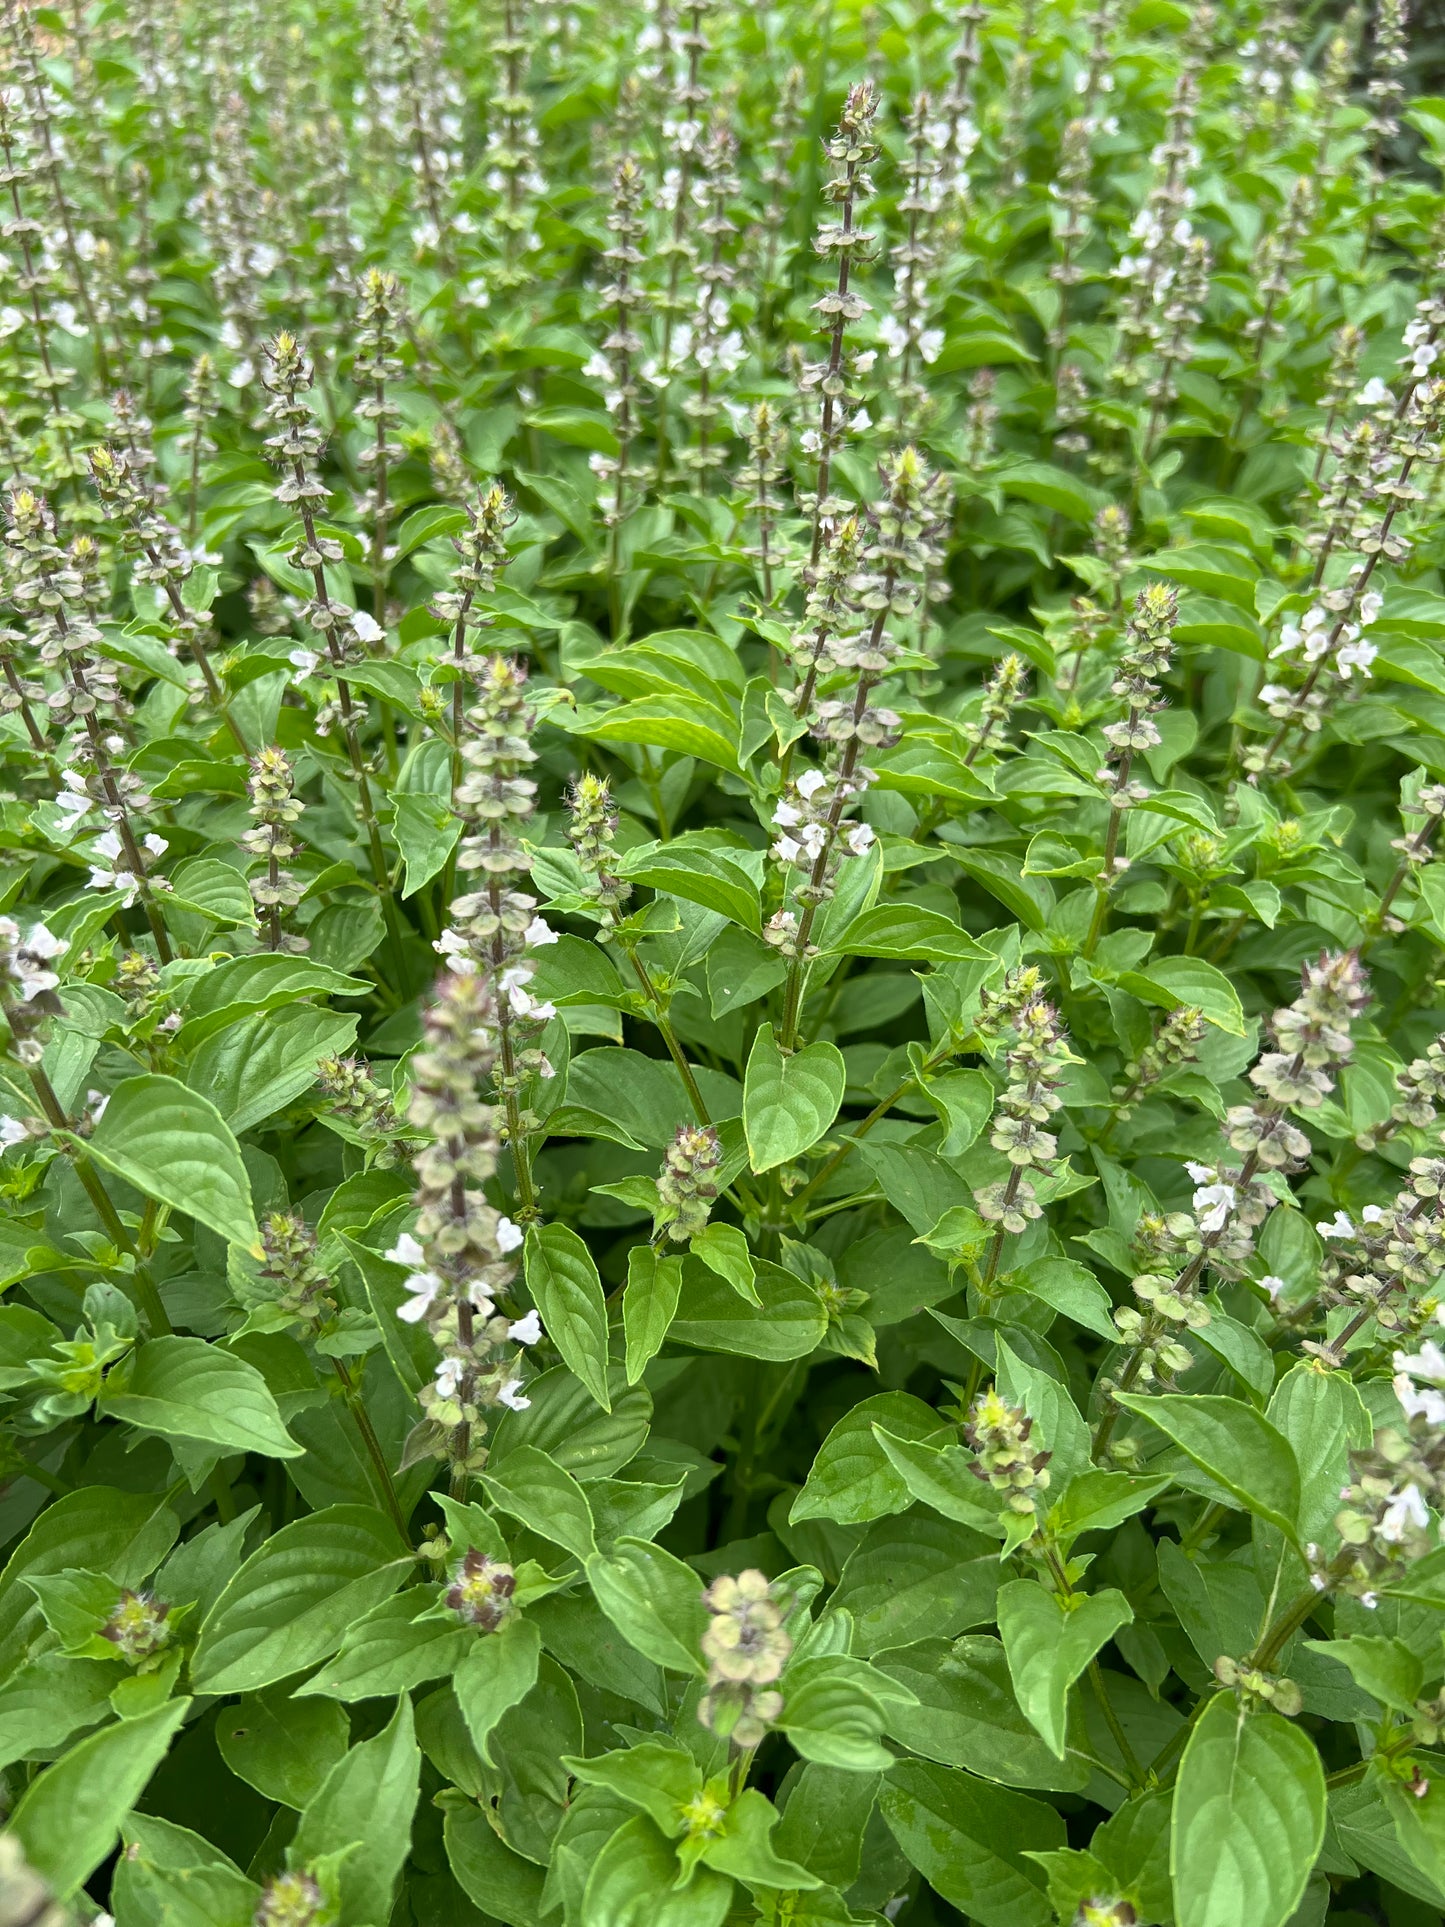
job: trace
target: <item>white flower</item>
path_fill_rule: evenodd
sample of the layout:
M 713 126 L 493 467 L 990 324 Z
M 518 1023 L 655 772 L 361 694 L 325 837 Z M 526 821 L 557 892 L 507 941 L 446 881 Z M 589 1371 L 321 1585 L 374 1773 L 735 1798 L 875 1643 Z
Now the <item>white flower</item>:
M 530 1408 L 531 1400 L 521 1394 L 520 1388 L 523 1381 L 519 1378 L 507 1381 L 498 1391 L 498 1402 L 515 1411 L 522 1411 Z
M 1349 641 L 1338 650 L 1334 664 L 1342 678 L 1348 680 L 1356 668 L 1365 676 L 1371 676 L 1371 666 L 1378 654 L 1376 646 L 1366 641 Z
M 1197 1186 L 1191 1201 L 1201 1230 L 1208 1232 L 1220 1231 L 1227 1225 L 1236 1203 L 1237 1194 L 1234 1185 L 1224 1180 L 1214 1167 L 1186 1161 L 1186 1170 Z
M 937 358 L 944 344 L 945 332 L 942 328 L 925 328 L 918 333 L 918 347 L 921 358 L 925 364 L 931 365 Z
M 1379 1537 L 1390 1543 L 1402 1543 L 1409 1526 L 1422 1530 L 1428 1526 L 1429 1514 L 1420 1491 L 1414 1483 L 1410 1483 L 1400 1492 L 1391 1496 L 1383 1512 L 1377 1529 Z
M 464 1362 L 457 1358 L 448 1357 L 443 1359 L 437 1367 L 434 1381 L 437 1392 L 445 1399 L 454 1399 L 459 1389 L 465 1368 Z
M 1331 1221 L 1317 1221 L 1316 1229 L 1322 1237 L 1328 1240 L 1353 1238 L 1356 1234 L 1356 1228 L 1345 1212 L 1341 1209 Z
M 404 1282 L 404 1289 L 413 1296 L 398 1308 L 398 1317 L 409 1323 L 419 1322 L 431 1308 L 442 1285 L 441 1278 L 425 1267 L 425 1250 L 411 1233 L 403 1233 L 398 1238 L 397 1243 L 384 1254 L 389 1261 L 414 1268 Z
M 1438 1386 L 1445 1386 L 1445 1353 L 1434 1339 L 1428 1339 L 1423 1342 L 1420 1353 L 1414 1356 L 1398 1351 L 1394 1354 L 1393 1363 L 1396 1373 L 1409 1374 L 1414 1379 L 1423 1380 Z
M 1376 1224 L 1384 1222 L 1386 1214 L 1379 1206 L 1367 1205 L 1361 1210 L 1361 1219 L 1364 1224 Z
M 796 785 L 798 792 L 807 800 L 811 800 L 818 790 L 826 786 L 828 779 L 825 773 L 816 769 L 808 769 L 798 779 Z
M 875 840 L 875 833 L 869 825 L 860 823 L 851 826 L 846 839 L 847 845 L 852 854 L 860 856 L 866 853 L 872 846 Z
M 611 363 L 599 352 L 594 352 L 590 358 L 584 365 L 581 372 L 588 379 L 610 385 L 614 382 L 615 378 Z
M 16 943 L 9 963 L 17 982 L 20 1000 L 26 1002 L 39 993 L 55 988 L 59 981 L 58 975 L 44 966 L 66 952 L 67 944 L 53 935 L 45 925 L 37 923 L 24 938 Z
M 30 1134 L 22 1121 L 6 1114 L 0 1114 L 0 1148 L 6 1149 L 28 1141 Z
M 896 356 L 902 354 L 908 343 L 908 332 L 897 318 L 890 315 L 880 321 L 877 332 L 879 341 L 889 354 Z
M 802 813 L 796 806 L 785 801 L 780 801 L 775 809 L 772 820 L 775 825 L 784 828 L 794 828 L 803 821 Z
M 239 390 L 249 385 L 254 378 L 255 372 L 254 362 L 249 358 L 243 358 L 233 367 L 228 377 L 228 385 Z
M 791 864 L 802 854 L 802 845 L 793 838 L 785 835 L 778 838 L 772 846 L 772 853 L 779 861 Z
M 385 639 L 385 631 L 369 613 L 357 609 L 351 616 L 351 628 L 358 639 L 365 643 L 370 643 Z
M 533 917 L 524 934 L 524 942 L 531 947 L 540 947 L 558 942 L 558 934 L 551 929 L 542 916 L 538 915 Z
M 398 1308 L 397 1316 L 404 1322 L 419 1323 L 431 1309 L 442 1286 L 442 1282 L 436 1274 L 428 1270 L 421 1270 L 410 1274 L 404 1282 L 404 1290 L 413 1295 Z
M 512 1012 L 518 1016 L 540 1022 L 548 1021 L 556 1015 L 556 1007 L 551 1001 L 534 998 L 529 992 L 519 986 L 513 986 L 508 993 L 508 999 Z
M 1287 1290 L 1287 1282 L 1281 1277 L 1274 1274 L 1267 1274 L 1259 1280 L 1261 1287 L 1265 1289 L 1272 1302 L 1277 1302 Z
M 472 974 L 477 967 L 465 938 L 457 930 L 447 929 L 439 939 L 434 941 L 433 948 L 444 957 L 448 968 L 459 974 Z
M 521 1247 L 524 1241 L 524 1231 L 508 1217 L 501 1216 L 497 1219 L 496 1230 L 496 1241 L 499 1251 L 505 1255 Z
M 1403 1369 L 1393 1378 L 1393 1387 L 1400 1406 L 1408 1419 L 1423 1415 L 1432 1426 L 1445 1426 L 1445 1394 L 1430 1387 L 1418 1388 Z M 1396 1364 L 1400 1363 L 1402 1355 L 1396 1353 Z
M 1383 607 L 1384 599 L 1383 595 L 1377 591 L 1368 591 L 1360 597 L 1357 607 L 1357 612 L 1361 626 L 1369 626 L 1376 621 Z
M 87 814 L 95 805 L 83 780 L 72 769 L 61 772 L 62 791 L 54 800 L 54 807 L 74 821 Z
M 531 1309 L 524 1317 L 509 1324 L 507 1337 L 524 1346 L 534 1344 L 540 1340 L 542 1333 L 538 1311 Z
M 303 676 L 312 674 L 316 669 L 321 659 L 318 652 L 298 646 L 288 652 L 287 659 L 293 666 L 301 670 Z
M 1356 397 L 1357 404 L 1364 407 L 1375 407 L 1391 402 L 1393 398 L 1390 390 L 1384 381 L 1377 377 L 1370 379 Z
M 132 907 L 143 879 L 129 868 L 120 866 L 121 846 L 118 832 L 109 829 L 96 838 L 94 848 L 96 855 L 107 860 L 103 863 L 92 861 L 88 888 L 104 890 L 120 890 L 125 908 Z M 142 847 L 152 855 L 162 855 L 168 846 L 166 840 L 154 834 L 148 834 L 143 840 Z

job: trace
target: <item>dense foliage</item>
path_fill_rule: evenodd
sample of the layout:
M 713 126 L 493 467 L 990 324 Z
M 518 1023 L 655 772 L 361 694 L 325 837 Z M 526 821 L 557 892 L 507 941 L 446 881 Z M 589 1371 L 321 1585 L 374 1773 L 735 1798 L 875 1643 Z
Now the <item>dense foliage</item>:
M 1408 97 L 1419 56 L 1401 0 L 1367 9 L 1029 0 L 1003 5 L 338 0 L 6 0 L 0 120 L 0 756 L 0 1772 L 0 1918 L 142 1927 L 847 1927 L 1421 1925 L 1445 1907 L 1445 1313 L 1445 863 L 1445 508 L 1441 488 L 1445 100 Z

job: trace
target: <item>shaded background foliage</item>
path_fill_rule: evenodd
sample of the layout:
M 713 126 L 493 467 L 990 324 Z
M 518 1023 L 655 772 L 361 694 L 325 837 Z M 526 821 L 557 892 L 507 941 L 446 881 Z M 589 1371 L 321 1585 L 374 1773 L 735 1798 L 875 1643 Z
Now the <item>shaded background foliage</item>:
M 7 7 L 0 431 L 6 477 L 3 883 L 0 1733 L 9 1810 L 0 1892 L 25 1917 L 181 1924 L 908 1922 L 1010 1927 L 1421 1922 L 1445 1904 L 1442 1663 L 1439 1048 L 1445 690 L 1437 357 L 1444 123 L 1435 10 L 1070 6 L 226 6 Z

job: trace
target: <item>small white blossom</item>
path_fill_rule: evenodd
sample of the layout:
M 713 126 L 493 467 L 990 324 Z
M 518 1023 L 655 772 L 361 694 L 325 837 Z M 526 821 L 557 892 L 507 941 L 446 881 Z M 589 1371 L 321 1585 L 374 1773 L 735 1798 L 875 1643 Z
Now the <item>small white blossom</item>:
M 510 1323 L 508 1327 L 508 1338 L 524 1346 L 538 1343 L 542 1334 L 539 1313 L 533 1308 L 520 1319 Z
M 1377 1530 L 1380 1537 L 1389 1543 L 1401 1543 L 1410 1527 L 1422 1530 L 1428 1526 L 1429 1514 L 1423 1498 L 1416 1484 L 1410 1483 L 1400 1492 L 1391 1496 L 1384 1509 Z

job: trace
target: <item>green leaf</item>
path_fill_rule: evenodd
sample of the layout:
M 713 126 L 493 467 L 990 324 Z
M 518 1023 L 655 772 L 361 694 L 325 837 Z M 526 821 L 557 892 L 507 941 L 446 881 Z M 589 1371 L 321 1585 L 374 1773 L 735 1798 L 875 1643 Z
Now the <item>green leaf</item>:
M 1418 1878 L 1413 1880 L 1376 1854 L 1367 1862 L 1409 1892 L 1422 1894 L 1422 1875 L 1424 1892 L 1437 1906 L 1445 1892 L 1445 1796 L 1438 1775 L 1431 1775 L 1422 1794 L 1417 1786 L 1386 1779 L 1378 1785 L 1386 1810 L 1393 1816 L 1395 1837 Z
M 195 858 L 177 866 L 170 879 L 172 888 L 162 901 L 167 912 L 173 906 L 199 913 L 210 921 L 228 927 L 251 927 L 255 921 L 253 902 L 245 877 L 231 865 L 211 858 Z
M 248 1016 L 201 1043 L 187 1066 L 186 1085 L 215 1106 L 234 1134 L 248 1131 L 293 1101 L 315 1084 L 317 1063 L 323 1056 L 344 1054 L 356 1039 L 357 1017 L 303 1004 Z
M 477 1635 L 448 1616 L 431 1616 L 438 1589 L 417 1587 L 384 1600 L 347 1629 L 338 1654 L 296 1691 L 299 1704 L 303 1695 L 322 1695 L 345 1702 L 396 1695 L 438 1677 L 450 1676 L 464 1658 Z
M 1020 1578 L 1002 1587 L 998 1595 L 998 1623 L 1019 1705 L 1058 1760 L 1064 1758 L 1069 1690 L 1107 1641 L 1135 1616 L 1123 1594 L 1113 1588 L 1091 1595 L 1076 1594 L 1067 1600 L 1033 1580 Z
M 329 1855 L 345 1853 L 339 1870 L 343 1918 L 360 1922 L 385 1922 L 389 1917 L 397 1882 L 410 1849 L 413 1818 L 419 1794 L 421 1754 L 416 1742 L 410 1701 L 403 1695 L 388 1726 L 374 1737 L 350 1749 L 331 1769 L 302 1814 L 289 1850 L 296 1865 L 312 1865 Z
M 591 740 L 649 745 L 697 758 L 735 774 L 740 772 L 736 722 L 723 711 L 704 699 L 677 692 L 664 697 L 645 697 L 579 718 L 579 729 Z
M 109 1662 L 48 1651 L 18 1668 L 0 1690 L 0 1768 L 48 1749 L 61 1748 L 73 1733 L 106 1719 L 111 1711 L 109 1696 L 117 1682 L 116 1668 Z
M 754 1262 L 744 1233 L 736 1226 L 714 1221 L 709 1223 L 689 1242 L 690 1253 L 728 1283 L 739 1296 L 751 1305 L 761 1307 L 763 1302 L 756 1289 Z
M 819 1345 L 827 1329 L 827 1314 L 816 1291 L 785 1268 L 759 1259 L 753 1266 L 757 1307 L 741 1298 L 733 1287 L 693 1258 L 683 1262 L 680 1298 L 668 1335 L 673 1342 L 700 1350 L 728 1352 L 780 1363 L 807 1356 Z
M 493 1434 L 488 1469 L 497 1473 L 510 1451 L 527 1443 L 541 1448 L 582 1483 L 609 1476 L 631 1461 L 645 1440 L 652 1408 L 650 1395 L 643 1385 L 627 1387 L 621 1367 L 612 1367 L 608 1383 L 610 1409 L 600 1409 L 590 1393 L 566 1367 L 555 1368 L 528 1382 L 529 1409 L 506 1413 Z
M 594 1260 L 584 1241 L 568 1227 L 555 1223 L 528 1226 L 524 1251 L 526 1283 L 548 1333 L 566 1363 L 604 1412 L 612 1409 L 608 1381 L 608 1321 L 605 1297 Z
M 399 562 L 424 544 L 458 533 L 468 526 L 464 510 L 438 504 L 434 504 L 409 513 L 398 527 L 396 538 L 395 562 Z
M 1352 1638 L 1306 1641 L 1307 1647 L 1343 1664 L 1357 1684 L 1383 1706 L 1413 1717 L 1417 1700 L 1422 1696 L 1425 1676 L 1422 1659 L 1399 1638 L 1356 1634 Z
M 708 1621 L 699 1577 L 673 1555 L 650 1543 L 623 1537 L 605 1554 L 594 1555 L 587 1563 L 587 1578 L 599 1606 L 628 1643 L 659 1665 L 670 1670 L 701 1676 L 707 1671 L 700 1655 L 700 1639 Z
M 132 1184 L 145 1195 L 186 1214 L 233 1243 L 251 1247 L 257 1236 L 250 1183 L 234 1134 L 213 1104 L 170 1077 L 147 1073 L 119 1083 L 88 1143 L 89 1154 L 101 1165 Z
M 506 1846 L 477 1805 L 448 1806 L 443 1831 L 448 1862 L 463 1892 L 485 1911 L 483 1918 L 507 1923 L 507 1927 L 536 1927 L 542 1916 L 543 1869 Z
M 1146 1001 L 1171 1011 L 1187 1005 L 1199 1008 L 1209 1023 L 1233 1036 L 1245 1035 L 1244 1013 L 1237 993 L 1227 977 L 1216 967 L 1194 957 L 1174 956 L 1151 961 L 1145 970 L 1124 972 L 1119 979 L 1121 987 Z
M 443 869 L 460 836 L 462 823 L 445 801 L 423 792 L 398 791 L 393 794 L 393 815 L 391 830 L 403 859 L 405 870 L 401 895 L 404 900 L 413 896 Z
M 685 833 L 664 844 L 650 844 L 630 851 L 617 872 L 631 881 L 694 903 L 727 917 L 731 922 L 755 933 L 761 928 L 759 886 L 747 868 L 743 852 L 733 853 L 696 834 Z
M 1010 1289 L 1023 1290 L 1081 1326 L 1112 1343 L 1118 1343 L 1118 1333 L 1112 1318 L 1112 1303 L 1102 1285 L 1084 1265 L 1068 1259 L 1041 1258 L 1020 1270 L 1009 1273 L 1007 1282 Z
M 942 1442 L 952 1436 L 952 1430 L 930 1406 L 904 1392 L 890 1392 L 860 1401 L 834 1425 L 815 1456 L 805 1484 L 793 1503 L 788 1517 L 793 1524 L 812 1518 L 829 1518 L 840 1524 L 857 1524 L 907 1509 L 914 1495 L 903 1470 L 893 1464 L 885 1441 L 874 1432 L 876 1427 L 902 1441 Z
M 749 1887 L 787 1889 L 794 1893 L 814 1889 L 824 1884 L 803 1866 L 779 1857 L 772 1838 L 780 1817 L 771 1802 L 757 1789 L 745 1789 L 728 1807 L 718 1835 L 702 1847 L 702 1865 L 741 1881 Z
M 496 1472 L 482 1474 L 483 1485 L 497 1506 L 584 1562 L 597 1551 L 592 1511 L 583 1487 L 546 1452 L 526 1445 L 515 1448 Z
M 773 1841 L 779 1852 L 799 1862 L 829 1885 L 843 1891 L 859 1877 L 865 1830 L 876 1797 L 877 1778 L 814 1762 L 806 1764 L 790 1787 L 784 1812 Z
M 1117 1403 L 1158 1428 L 1241 1507 L 1277 1526 L 1295 1544 L 1300 1501 L 1300 1471 L 1292 1447 L 1267 1419 L 1250 1406 L 1218 1395 L 1165 1394 L 1148 1397 L 1120 1394 Z
M 986 1635 L 967 1635 L 956 1640 L 931 1639 L 879 1657 L 874 1665 L 914 1693 L 917 1706 L 890 1708 L 886 1732 L 912 1752 L 945 1765 L 967 1767 L 970 1772 L 1008 1786 L 1079 1792 L 1087 1782 L 1088 1770 L 1075 1756 L 1058 1761 L 1018 1706 L 1002 1643 Z
M 163 1499 L 100 1485 L 84 1487 L 60 1497 L 43 1512 L 0 1573 L 0 1670 L 6 1674 L 19 1663 L 42 1621 L 34 1594 L 22 1580 L 79 1566 L 102 1571 L 119 1584 L 135 1588 L 152 1573 L 176 1540 L 180 1523 Z
M 175 1041 L 182 1050 L 191 1051 L 208 1037 L 252 1011 L 275 1009 L 311 995 L 352 996 L 371 992 L 372 985 L 311 959 L 281 954 L 264 953 L 230 959 L 193 980 L 184 1005 L 184 1021 Z
M 743 1118 L 752 1169 L 760 1173 L 798 1157 L 816 1144 L 836 1118 L 847 1079 L 842 1055 L 833 1044 L 818 1042 L 786 1057 L 776 1043 L 770 1026 L 759 1027 L 748 1060 L 744 1087 Z
M 1090 1465 L 1090 1438 L 1088 1428 L 1064 1384 L 1017 1355 L 1000 1332 L 996 1341 L 997 1379 L 1000 1392 L 1013 1403 L 1020 1404 L 1035 1422 L 1040 1443 L 1053 1454 L 1049 1467 L 1053 1492 L 1060 1493 L 1075 1475 Z
M 684 1830 L 685 1822 L 680 1810 L 697 1793 L 702 1783 L 702 1774 L 693 1756 L 681 1747 L 656 1741 L 643 1741 L 622 1751 L 604 1754 L 592 1759 L 567 1759 L 563 1763 L 571 1774 L 585 1784 L 605 1788 L 652 1819 L 659 1830 L 673 1837 Z
M 72 1748 L 30 1784 L 8 1822 L 30 1863 L 62 1901 L 74 1895 L 115 1846 L 123 1822 L 166 1753 L 192 1702 L 186 1698 L 164 1703 L 148 1712 L 102 1729 Z
M 162 1436 L 201 1441 L 235 1452 L 253 1451 L 269 1457 L 295 1458 L 304 1450 L 285 1429 L 275 1400 L 263 1376 L 252 1366 L 200 1338 L 168 1336 L 152 1339 L 138 1348 L 126 1365 L 111 1372 L 96 1410 Z
M 1182 1759 L 1174 1797 L 1171 1863 L 1178 1927 L 1284 1927 L 1299 1901 L 1324 1838 L 1326 1792 L 1323 1769 L 1312 1737 L 1271 1710 L 1248 1715 L 1231 1694 L 1220 1693 L 1208 1705 L 1190 1737 Z
M 398 1588 L 412 1566 L 412 1555 L 383 1515 L 363 1505 L 337 1505 L 298 1520 L 275 1533 L 241 1567 L 203 1623 L 191 1669 L 196 1689 L 213 1695 L 255 1691 L 314 1665 L 337 1650 L 349 1626 Z
M 1066 1547 L 1084 1532 L 1113 1530 L 1148 1504 L 1172 1483 L 1167 1477 L 1139 1477 L 1093 1468 L 1074 1477 L 1061 1500 L 1049 1509 L 1049 1527 Z
M 966 934 L 958 924 L 940 912 L 923 905 L 906 902 L 885 902 L 861 913 L 829 946 L 830 952 L 849 955 L 937 962 L 987 959 L 991 954 Z
M 216 1722 L 216 1743 L 229 1769 L 268 1799 L 300 1811 L 314 1798 L 332 1767 L 346 1754 L 349 1737 L 348 1717 L 340 1707 L 325 1700 L 298 1699 L 281 1689 L 244 1696 L 235 1706 L 226 1708 Z
M 534 1621 L 513 1615 L 497 1632 L 478 1636 L 453 1676 L 452 1686 L 474 1745 L 487 1764 L 496 1764 L 488 1747 L 492 1732 L 506 1712 L 525 1698 L 536 1682 L 541 1651 L 541 1634 Z
M 796 1750 L 807 1760 L 853 1772 L 871 1774 L 887 1771 L 892 1758 L 881 1742 L 895 1694 L 902 1704 L 912 1697 L 894 1681 L 856 1659 L 836 1653 L 795 1661 L 787 1670 L 783 1685 L 784 1707 L 778 1721 Z
M 637 1383 L 650 1360 L 661 1350 L 677 1309 L 682 1285 L 682 1258 L 662 1255 L 650 1244 L 634 1246 L 628 1253 L 628 1278 L 623 1297 L 623 1317 L 626 1351 L 626 1375 L 629 1386 Z
M 722 1927 L 733 1895 L 732 1881 L 706 1867 L 697 1867 L 687 1888 L 676 1891 L 677 1857 L 671 1844 L 644 1815 L 638 1815 L 612 1835 L 594 1861 L 584 1892 L 581 1918 L 615 1927 Z
M 999 1563 L 997 1542 L 958 1523 L 917 1514 L 878 1520 L 848 1557 L 829 1606 L 853 1615 L 852 1651 L 868 1655 L 900 1649 L 925 1638 L 952 1636 L 993 1620 L 997 1590 L 1003 1575 Z
M 1267 1418 L 1292 1447 L 1300 1472 L 1299 1534 L 1302 1540 L 1333 1544 L 1338 1535 L 1334 1522 L 1340 1508 L 1339 1489 L 1349 1481 L 1349 1451 L 1369 1447 L 1373 1434 L 1371 1418 L 1358 1392 L 1344 1373 L 1319 1371 L 1301 1360 L 1279 1381 L 1268 1407 Z
M 879 1423 L 872 1427 L 875 1439 L 912 1498 L 930 1506 L 944 1517 L 991 1535 L 1003 1535 L 1001 1508 L 996 1495 L 974 1474 L 975 1459 L 955 1443 L 938 1444 L 895 1436 Z
M 1052 1807 L 953 1769 L 922 1761 L 901 1761 L 880 1788 L 879 1806 L 887 1825 L 910 1862 L 945 1899 L 985 1927 L 1049 1927 L 1052 1917 L 1042 1871 L 1024 1856 L 1031 1851 L 1049 1851 L 1065 1845 L 1064 1822 Z

